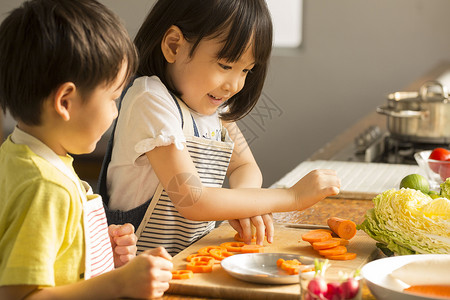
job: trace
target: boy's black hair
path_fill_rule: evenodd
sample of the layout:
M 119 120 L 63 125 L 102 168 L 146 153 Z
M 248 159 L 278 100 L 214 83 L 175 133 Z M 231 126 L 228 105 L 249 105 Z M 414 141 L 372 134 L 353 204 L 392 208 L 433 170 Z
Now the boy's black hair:
M 137 51 L 118 17 L 103 5 L 93 0 L 32 0 L 26 2 L 9 14 L 0 26 L 0 103 L 3 110 L 8 109 L 14 118 L 30 125 L 39 125 L 41 121 L 41 111 L 44 100 L 62 84 L 66 82 L 73 82 L 82 93 L 84 100 L 99 84 L 111 84 L 115 79 L 123 63 L 127 63 L 127 81 L 137 69 Z
M 167 63 L 161 49 L 161 43 L 164 35 L 171 25 L 175 25 L 179 27 L 187 41 L 193 44 L 190 54 L 191 58 L 202 38 L 221 38 L 225 35 L 223 48 L 217 55 L 219 59 L 225 59 L 230 62 L 237 61 L 245 51 L 248 43 L 252 42 L 255 66 L 247 76 L 245 84 L 242 90 L 227 101 L 224 105 L 228 107 L 221 115 L 222 119 L 235 121 L 247 115 L 255 105 L 260 96 L 266 75 L 272 44 L 272 21 L 265 0 L 159 0 L 152 9 L 136 35 L 135 42 L 140 58 L 137 76 L 148 76 L 155 75 L 159 77 L 166 87 L 178 96 L 180 94 L 167 78 L 166 69 Z

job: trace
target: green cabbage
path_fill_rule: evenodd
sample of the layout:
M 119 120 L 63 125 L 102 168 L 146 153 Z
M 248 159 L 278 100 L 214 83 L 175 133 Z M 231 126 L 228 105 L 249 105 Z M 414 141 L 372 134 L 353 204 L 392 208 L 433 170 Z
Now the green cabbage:
M 399 190 L 392 189 L 384 192 L 376 196 L 373 200 L 374 204 L 374 208 L 367 211 L 363 223 L 359 224 L 356 228 L 364 231 L 370 236 L 381 244 L 379 248 L 386 248 L 399 255 L 427 253 L 450 254 L 450 200 L 446 198 L 439 198 L 433 199 L 419 191 L 407 188 L 403 188 Z
M 443 197 L 450 198 L 450 178 L 448 178 L 441 184 L 440 185 L 440 193 L 442 196 Z

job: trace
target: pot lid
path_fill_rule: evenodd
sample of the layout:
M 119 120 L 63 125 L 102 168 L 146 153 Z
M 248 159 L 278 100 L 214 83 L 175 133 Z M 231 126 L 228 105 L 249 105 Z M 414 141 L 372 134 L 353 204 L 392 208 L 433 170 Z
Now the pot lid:
M 428 81 L 423 84 L 418 92 L 405 91 L 395 92 L 388 95 L 388 101 L 409 101 L 413 102 L 414 101 L 439 102 L 446 103 L 449 101 L 449 97 L 448 92 L 446 87 L 439 82 L 435 81 Z

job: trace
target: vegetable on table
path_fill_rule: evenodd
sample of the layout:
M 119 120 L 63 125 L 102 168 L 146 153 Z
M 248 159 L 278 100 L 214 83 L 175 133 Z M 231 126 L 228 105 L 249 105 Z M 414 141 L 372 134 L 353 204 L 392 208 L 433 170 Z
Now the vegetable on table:
M 420 295 L 430 297 L 443 297 L 443 299 L 450 299 L 450 285 L 413 285 L 408 288 L 404 289 L 405 292 L 417 295 Z
M 170 272 L 172 272 L 172 279 L 189 279 L 193 278 L 193 272 L 190 270 L 175 270 Z
M 225 242 L 220 245 L 220 247 L 224 248 L 231 252 L 241 252 L 241 248 L 246 244 L 242 242 Z
M 423 176 L 419 174 L 409 174 L 402 179 L 400 183 L 400 188 L 409 188 L 417 190 L 419 190 L 425 194 L 428 194 L 430 191 L 430 186 L 428 180 Z
M 373 199 L 374 207 L 366 212 L 364 221 L 356 227 L 364 232 L 380 243 L 376 245 L 381 249 L 387 249 L 398 255 L 419 254 L 446 254 L 450 253 L 450 200 L 446 198 L 441 198 L 433 199 L 419 191 L 411 189 L 390 189 L 378 195 Z M 446 191 L 450 191 L 450 181 L 441 186 L 441 195 L 445 196 Z
M 332 248 L 340 245 L 341 243 L 340 241 L 332 238 L 331 239 L 324 241 L 320 242 L 316 242 L 312 243 L 312 247 L 316 250 L 320 250 L 325 249 Z
M 262 245 L 254 244 L 250 244 L 252 245 L 244 244 L 240 249 L 242 253 L 262 253 L 264 252 L 264 248 Z
M 234 240 L 240 242 L 244 242 L 243 238 L 241 237 L 239 233 L 236 233 L 234 237 Z M 252 236 L 251 242 L 256 242 L 256 237 L 254 236 Z
M 325 231 L 319 230 L 311 230 L 301 236 L 302 240 L 312 243 L 317 242 L 322 242 L 331 239 L 332 237 L 330 233 Z
M 435 148 L 430 154 L 429 159 L 434 160 L 440 161 L 444 161 L 450 159 L 450 151 L 444 148 Z M 438 162 L 429 161 L 429 166 L 432 171 L 438 174 L 439 174 L 439 171 L 441 164 Z
M 211 258 L 203 256 L 198 256 L 200 257 L 195 257 L 186 265 L 186 269 L 191 271 L 195 273 L 207 273 L 212 272 L 214 263 L 214 258 L 211 257 Z
M 334 255 L 330 255 L 324 256 L 328 259 L 335 260 L 352 260 L 356 258 L 357 254 L 352 252 L 346 252 L 346 253 Z
M 340 238 L 343 238 L 349 240 L 355 236 L 357 231 L 356 226 L 356 225 L 353 221 L 340 218 L 336 217 L 332 217 L 327 220 L 328 227 L 329 226 L 333 232 L 337 234 Z
M 213 249 L 220 249 L 227 250 L 224 247 L 212 245 L 213 246 L 208 246 L 204 247 L 199 250 L 198 251 L 199 254 L 204 255 L 209 255 L 210 250 Z
M 347 252 L 347 248 L 344 246 L 343 246 L 340 245 L 335 247 L 326 249 L 318 250 L 319 254 L 323 256 L 331 256 L 343 254 Z
M 228 252 L 228 250 L 224 249 L 216 248 L 209 250 L 209 253 L 212 257 L 218 261 L 220 261 L 227 257 L 234 255 L 233 253 Z

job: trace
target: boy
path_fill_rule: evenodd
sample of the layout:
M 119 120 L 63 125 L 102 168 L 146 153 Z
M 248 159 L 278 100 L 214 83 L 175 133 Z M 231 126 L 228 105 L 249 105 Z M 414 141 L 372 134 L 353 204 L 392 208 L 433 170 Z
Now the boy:
M 101 198 L 89 192 L 89 187 L 79 180 L 72 167 L 72 159 L 67 153 L 80 154 L 92 152 L 97 142 L 117 115 L 115 102 L 137 65 L 136 52 L 125 30 L 116 16 L 102 5 L 93 0 L 31 0 L 9 14 L 0 27 L 0 103 L 3 110 L 8 109 L 17 122 L 17 127 L 0 148 L 0 299 L 113 299 L 119 297 L 159 297 L 167 290 L 172 268 L 171 257 L 163 248 L 154 249 L 136 257 L 136 238 L 131 224 L 107 226 Z

